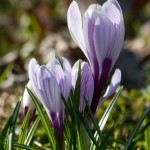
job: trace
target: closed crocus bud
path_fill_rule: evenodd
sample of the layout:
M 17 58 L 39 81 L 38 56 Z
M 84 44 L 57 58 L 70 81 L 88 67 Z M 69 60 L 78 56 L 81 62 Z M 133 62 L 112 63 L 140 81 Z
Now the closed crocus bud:
M 32 117 L 33 117 L 33 116 L 35 112 L 35 107 L 30 97 L 30 95 L 29 95 L 27 90 L 25 88 L 22 99 L 23 105 L 23 110 L 24 116 L 25 116 L 28 110 L 29 109 L 30 109 Z M 31 82 L 29 81 L 27 85 L 27 86 L 33 93 L 33 90 L 31 86 Z
M 85 100 L 87 101 L 90 106 L 92 101 L 94 89 L 94 82 L 92 73 L 91 69 L 88 64 L 87 62 L 80 62 L 81 64 L 81 71 L 80 88 L 80 97 L 79 108 L 80 112 L 82 112 L 83 114 L 86 104 Z M 75 89 L 77 81 L 78 75 L 79 61 L 77 61 L 74 65 L 72 69 L 72 83 L 73 89 Z
M 119 4 L 116 0 L 108 0 L 101 6 L 98 4 L 93 4 L 89 6 L 89 7 L 84 14 L 82 19 L 81 15 L 77 2 L 75 1 L 72 2 L 68 10 L 67 20 L 68 22 L 68 27 L 71 35 L 73 39 L 76 43 L 81 49 L 87 58 L 90 64 L 93 73 L 94 79 L 94 94 L 91 106 L 93 113 L 95 113 L 102 91 L 107 79 L 110 72 L 115 63 L 117 58 L 120 53 L 123 44 L 124 38 L 124 23 L 122 11 Z
M 40 66 L 35 59 L 31 59 L 30 63 L 29 64 L 29 76 L 31 83 L 33 89 L 38 99 L 41 103 L 46 111 L 54 129 L 58 138 L 58 141 L 60 145 L 60 149 L 63 149 L 63 133 L 64 113 L 64 105 L 61 99 L 61 92 L 66 99 L 67 99 L 69 95 L 71 87 L 71 78 L 69 74 L 71 74 L 71 69 L 69 68 L 69 63 L 66 59 L 62 59 L 65 60 L 62 62 L 63 66 L 61 66 L 60 62 L 56 59 L 51 60 L 46 66 L 44 65 Z M 66 77 L 69 76 L 69 78 Z

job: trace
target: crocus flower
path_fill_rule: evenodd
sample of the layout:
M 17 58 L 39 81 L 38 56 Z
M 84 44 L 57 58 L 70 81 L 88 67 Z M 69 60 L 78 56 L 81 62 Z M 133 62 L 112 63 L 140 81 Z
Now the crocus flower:
M 92 99 L 93 98 L 94 86 L 94 82 L 92 73 L 91 69 L 88 64 L 88 63 L 83 61 L 79 63 L 81 63 L 81 71 L 80 88 L 80 97 L 79 108 L 80 112 L 84 112 L 84 110 L 86 105 L 85 101 L 85 99 L 88 103 L 90 107 Z M 72 69 L 72 82 L 73 90 L 75 89 L 77 81 L 78 76 L 78 72 L 79 62 L 78 60 L 74 65 Z
M 94 94 L 91 106 L 93 113 L 95 113 L 102 91 L 103 88 L 105 84 L 109 74 L 112 69 L 121 50 L 122 44 L 123 46 L 124 34 L 124 22 L 121 8 L 117 0 L 109 0 L 106 2 L 101 6 L 98 4 L 93 4 L 89 6 L 89 7 L 84 14 L 82 19 L 81 15 L 77 2 L 75 1 L 72 2 L 68 10 L 67 19 L 68 23 L 68 27 L 70 31 L 72 38 L 81 49 L 85 55 L 89 62 L 93 73 L 94 79 Z
M 63 103 L 61 99 L 61 92 L 66 99 L 68 98 L 71 87 L 71 74 L 70 69 L 71 67 L 68 61 L 64 58 L 63 57 L 62 67 L 61 65 L 57 59 L 53 59 L 52 61 L 47 64 L 47 66 L 43 65 L 42 66 L 38 65 L 35 59 L 31 59 L 30 63 L 29 64 L 29 76 L 33 90 L 39 100 L 45 109 L 51 121 L 53 127 L 56 133 L 60 145 L 60 149 L 63 149 L 63 132 L 64 112 L 64 107 Z
M 31 118 L 34 116 L 35 112 L 35 107 L 26 89 L 25 88 L 22 99 L 23 103 L 23 112 L 24 116 L 25 116 L 28 110 L 29 108 L 31 112 Z M 28 88 L 32 91 L 33 91 L 30 80 L 27 85 Z

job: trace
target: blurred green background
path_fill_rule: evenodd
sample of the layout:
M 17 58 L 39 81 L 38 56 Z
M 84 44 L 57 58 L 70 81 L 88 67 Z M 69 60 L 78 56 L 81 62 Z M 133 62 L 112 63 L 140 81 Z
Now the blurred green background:
M 85 59 L 81 51 L 72 40 L 67 27 L 66 19 L 68 7 L 72 0 L 12 0 L 1 0 L 0 3 L 0 131 L 11 113 L 18 99 L 22 95 L 26 82 L 27 84 L 28 78 L 27 69 L 30 58 L 34 57 L 41 63 L 47 63 L 56 53 L 60 56 L 65 56 L 70 60 L 72 64 L 79 58 Z M 135 124 L 140 116 L 144 111 L 144 110 L 150 103 L 150 35 L 150 0 L 118 0 L 121 6 L 124 14 L 126 33 L 122 52 L 115 66 L 121 68 L 122 72 L 122 84 L 124 85 L 124 89 L 113 112 L 110 117 L 106 127 L 110 128 L 114 125 L 115 129 L 114 136 L 126 140 L 133 129 Z M 105 0 L 78 0 L 81 11 L 83 12 L 87 9 L 89 4 L 94 3 L 98 3 L 102 4 Z M 101 104 L 97 117 L 101 116 L 104 110 L 110 102 L 110 99 Z M 144 137 L 137 144 L 138 149 L 145 149 Z M 19 116 L 22 116 L 21 111 Z M 17 121 L 20 123 L 21 119 Z M 41 135 L 43 133 L 37 133 Z

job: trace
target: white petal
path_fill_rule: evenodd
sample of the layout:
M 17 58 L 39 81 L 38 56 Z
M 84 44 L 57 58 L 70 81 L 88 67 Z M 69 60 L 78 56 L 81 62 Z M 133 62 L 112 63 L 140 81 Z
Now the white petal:
M 69 30 L 71 35 L 73 39 L 76 43 L 81 49 L 87 58 L 88 58 L 87 52 L 86 49 L 84 40 L 83 36 L 82 21 L 81 15 L 78 5 L 76 1 L 73 1 L 70 5 L 68 10 L 67 17 L 67 21 Z
M 108 86 L 104 95 L 100 100 L 100 102 L 102 102 L 109 97 L 114 93 L 115 93 L 115 92 L 120 84 L 121 80 L 121 73 L 120 69 L 116 69 L 114 74 L 111 80 L 111 84 Z
M 37 72 L 40 66 L 38 65 L 36 60 L 33 58 L 30 60 L 29 66 L 29 70 L 28 68 L 29 72 L 28 70 L 29 74 L 29 79 L 30 79 L 33 90 L 33 91 L 39 100 L 42 99 L 41 95 L 43 94 L 39 91 L 37 79 Z
M 31 110 L 31 114 L 32 114 L 35 108 L 34 104 L 33 103 L 27 90 L 28 89 L 25 89 L 23 95 L 22 100 L 23 104 L 23 108 L 27 107 Z M 31 82 L 29 81 L 27 85 L 27 86 L 34 94 L 33 89 L 31 85 Z
M 110 21 L 114 24 L 120 24 L 122 13 L 121 9 L 118 9 L 118 7 L 119 5 L 117 1 L 111 0 L 109 0 L 103 4 L 102 9 L 102 13 L 107 17 L 108 17 Z M 114 4 L 118 4 L 117 6 Z

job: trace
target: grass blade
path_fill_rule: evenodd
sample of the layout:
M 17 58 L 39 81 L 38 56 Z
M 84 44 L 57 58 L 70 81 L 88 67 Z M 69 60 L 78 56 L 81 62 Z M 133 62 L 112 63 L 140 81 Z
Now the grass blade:
M 38 126 L 40 121 L 40 117 L 37 117 L 37 118 L 31 128 L 27 135 L 25 142 L 25 145 L 29 146 L 33 137 L 34 134 Z
M 112 110 L 121 92 L 123 88 L 123 86 L 121 86 L 118 91 L 115 95 L 113 99 L 110 103 L 103 115 L 100 121 L 99 122 L 99 127 L 100 131 L 102 131 L 105 125 Z M 98 140 L 98 139 L 100 135 L 100 132 L 98 136 L 97 130 L 94 135 L 94 136 L 96 139 L 97 142 Z M 96 148 L 95 147 L 92 142 L 91 147 L 92 150 Z
M 4 141 L 6 137 L 8 131 L 11 123 L 12 121 L 12 115 L 7 122 L 5 126 L 0 135 L 0 148 L 3 150 L 4 150 Z
M 77 112 L 77 114 L 82 122 L 86 130 L 89 135 L 89 137 L 90 137 L 92 141 L 95 145 L 98 150 L 99 146 L 99 145 L 95 139 L 93 134 L 89 126 L 87 121 L 85 119 L 80 112 Z
M 94 118 L 93 114 L 87 101 L 85 99 L 86 105 L 87 107 L 92 121 L 93 125 L 94 123 L 94 127 L 95 127 L 98 134 L 101 140 L 105 139 L 104 138 L 98 124 L 97 123 Z
M 122 85 L 119 89 L 119 90 L 115 95 L 113 99 L 110 103 L 106 110 L 99 123 L 100 130 L 102 131 L 105 125 L 112 110 L 121 92 L 123 88 L 123 87 Z
M 27 134 L 27 129 L 29 124 L 30 116 L 30 111 L 29 109 L 25 117 L 22 125 L 21 130 L 18 141 L 18 144 L 24 144 L 25 139 Z M 20 148 L 17 149 L 20 150 Z
M 145 118 L 150 112 L 150 105 L 144 112 L 143 114 L 136 125 L 133 131 L 129 137 L 128 141 L 127 141 L 125 146 L 125 150 L 129 150 L 130 145 L 131 145 L 134 138 L 137 134 L 138 131 L 140 127 L 143 122 L 143 121 Z
M 45 130 L 48 137 L 50 143 L 53 148 L 54 149 L 55 149 L 55 145 L 56 145 L 54 132 L 51 127 L 50 125 L 50 121 L 44 112 L 41 106 L 41 105 L 36 98 L 32 92 L 27 86 L 26 88 L 36 108 L 36 110 L 37 110 L 43 126 Z
M 147 150 L 150 150 L 150 127 L 148 127 L 145 132 L 144 135 L 145 133 L 145 138 L 146 146 Z M 146 121 L 146 125 L 149 121 L 146 119 L 145 123 Z
M 74 93 L 73 102 L 76 108 L 79 108 L 80 94 L 80 88 L 81 74 L 81 62 L 79 61 L 78 71 L 78 75 L 77 79 Z
M 15 143 L 14 142 L 13 147 L 18 149 L 18 148 L 26 150 L 36 150 L 36 149 L 22 144 Z
M 104 149 L 108 148 L 106 146 L 107 141 L 110 141 L 107 139 L 109 139 L 114 130 L 114 127 L 112 127 L 106 135 L 99 148 L 100 149 L 104 150 Z
M 20 99 L 16 105 L 16 106 L 13 113 L 11 122 L 10 131 L 8 137 L 7 150 L 13 150 L 14 137 L 14 133 L 16 121 L 19 111 L 20 106 L 21 104 L 21 100 L 23 99 Z

